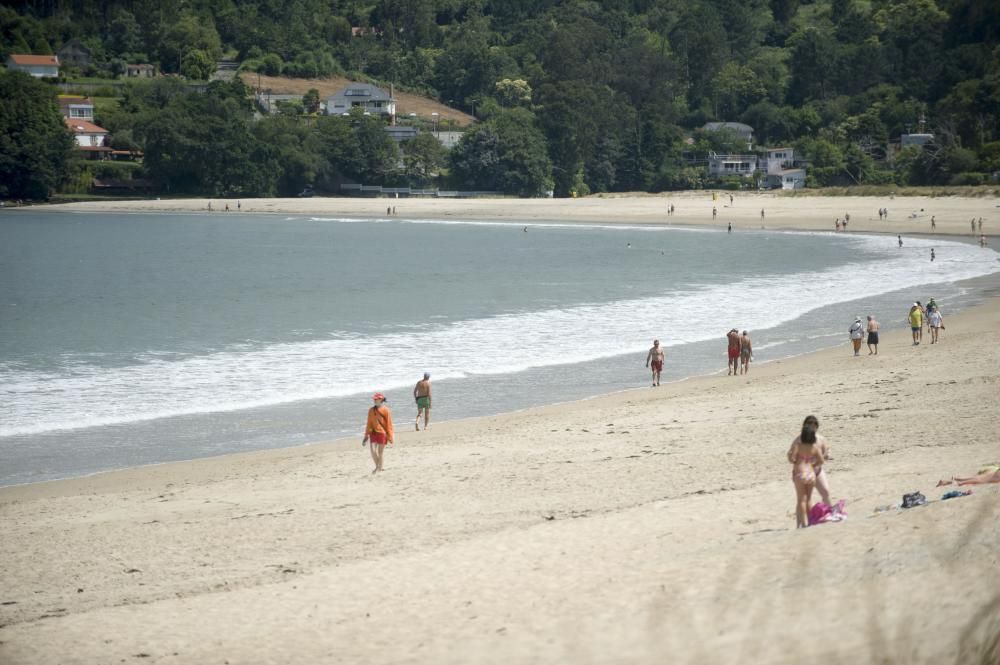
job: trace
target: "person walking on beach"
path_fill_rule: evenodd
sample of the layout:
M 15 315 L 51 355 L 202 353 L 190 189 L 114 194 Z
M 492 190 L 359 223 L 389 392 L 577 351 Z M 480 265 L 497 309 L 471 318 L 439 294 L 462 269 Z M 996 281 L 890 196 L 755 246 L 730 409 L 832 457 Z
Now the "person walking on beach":
M 898 245 L 899 249 L 903 247 L 903 241 L 901 237 L 901 235 L 897 235 Z
M 660 386 L 660 381 L 665 354 L 660 345 L 659 340 L 654 340 L 653 345 L 650 349 L 647 355 L 646 364 L 647 368 L 651 367 L 652 375 L 652 387 Z
M 738 329 L 734 328 L 727 333 L 728 350 L 727 348 L 728 360 L 727 375 L 736 375 L 738 371 L 740 352 L 740 335 Z
M 854 356 L 859 356 L 860 347 L 864 336 L 864 327 L 860 317 L 856 317 L 854 323 L 850 326 L 849 331 L 850 338 L 852 342 L 854 352 Z
M 727 231 L 730 235 L 732 232 L 732 226 L 731 222 L 729 222 L 727 227 Z
M 982 232 L 983 220 L 981 216 L 978 220 L 978 228 L 979 232 Z
M 717 209 L 714 205 L 712 211 L 712 216 L 713 220 L 715 220 L 717 216 Z
M 976 231 L 976 221 L 974 217 L 970 222 L 971 230 L 974 235 Z
M 934 262 L 935 260 L 935 252 L 934 248 L 931 248 L 930 254 L 930 258 L 931 262 Z
M 940 312 L 936 306 L 928 306 L 928 321 L 931 337 L 931 345 L 939 342 L 939 330 L 944 329 L 943 318 Z
M 923 321 L 922 312 L 919 304 L 915 302 L 909 310 L 908 319 L 911 329 L 912 337 L 914 346 L 920 344 L 920 337 L 922 330 L 922 325 Z
M 740 352 L 741 374 L 747 374 L 749 371 L 749 367 L 752 357 L 752 342 L 747 330 L 743 330 L 740 340 Z
M 879 333 L 879 325 L 876 319 L 871 315 L 867 315 L 867 343 L 869 350 L 869 355 L 878 355 Z
M 936 221 L 935 216 L 932 215 L 931 222 L 931 227 L 932 231 L 936 229 Z
M 762 207 L 760 216 L 762 221 L 765 219 L 765 211 Z
M 812 493 L 817 483 L 816 466 L 821 467 L 825 459 L 817 443 L 816 429 L 807 425 L 802 428 L 800 436 L 792 445 L 787 456 L 789 461 L 793 466 L 792 480 L 796 491 L 796 528 L 804 528 L 808 527 L 808 518 Z
M 372 475 L 383 470 L 384 453 L 385 445 L 394 445 L 394 431 L 390 409 L 385 405 L 386 397 L 381 393 L 377 392 L 373 396 L 374 405 L 368 411 L 365 433 L 362 446 L 371 441 L 370 450 L 375 466 Z
M 424 414 L 424 429 L 428 429 L 432 397 L 432 392 L 429 373 L 425 372 L 422 379 L 417 382 L 413 390 L 413 394 L 417 407 L 417 412 L 415 425 L 416 431 L 420 431 L 419 423 L 421 414 Z

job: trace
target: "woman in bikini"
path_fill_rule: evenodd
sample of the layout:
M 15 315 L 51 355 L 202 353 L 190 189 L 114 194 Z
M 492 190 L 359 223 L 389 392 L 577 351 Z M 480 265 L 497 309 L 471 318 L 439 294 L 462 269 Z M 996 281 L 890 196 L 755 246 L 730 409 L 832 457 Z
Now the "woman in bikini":
M 803 428 L 810 427 L 816 434 L 816 446 L 820 451 L 823 460 L 826 461 L 833 459 L 829 454 L 830 446 L 826 438 L 818 434 L 819 423 L 817 418 L 813 415 L 808 415 L 803 422 Z M 822 501 L 828 505 L 832 506 L 834 505 L 830 497 L 828 477 L 822 465 L 822 464 L 813 466 L 816 476 L 815 487 L 819 494 Z M 799 436 L 794 439 L 787 455 L 792 455 L 792 449 L 797 444 L 801 443 L 801 437 Z
M 793 466 L 792 480 L 796 490 L 796 522 L 797 528 L 804 528 L 808 526 L 808 517 L 812 492 L 816 485 L 817 475 L 815 468 L 821 466 L 824 460 L 822 451 L 817 443 L 817 436 L 814 428 L 806 424 L 798 438 L 792 445 L 788 453 L 788 460 Z

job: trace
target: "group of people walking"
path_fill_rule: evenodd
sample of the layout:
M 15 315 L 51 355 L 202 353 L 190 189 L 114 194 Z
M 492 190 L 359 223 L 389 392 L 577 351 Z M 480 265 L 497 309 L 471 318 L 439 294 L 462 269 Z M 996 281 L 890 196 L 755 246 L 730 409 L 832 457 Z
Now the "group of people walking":
M 753 357 L 752 343 L 748 331 L 744 329 L 741 334 L 737 328 L 732 328 L 727 334 L 727 354 L 728 360 L 727 371 L 727 375 L 745 374 L 749 372 L 749 365 Z

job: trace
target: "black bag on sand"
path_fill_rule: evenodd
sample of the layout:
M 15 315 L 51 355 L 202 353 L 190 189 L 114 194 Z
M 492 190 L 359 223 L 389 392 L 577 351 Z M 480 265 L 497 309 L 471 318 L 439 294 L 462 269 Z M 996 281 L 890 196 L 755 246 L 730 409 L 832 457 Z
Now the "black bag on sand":
M 927 504 L 926 503 L 926 498 L 921 492 L 916 492 L 903 495 L 902 508 L 906 509 Z

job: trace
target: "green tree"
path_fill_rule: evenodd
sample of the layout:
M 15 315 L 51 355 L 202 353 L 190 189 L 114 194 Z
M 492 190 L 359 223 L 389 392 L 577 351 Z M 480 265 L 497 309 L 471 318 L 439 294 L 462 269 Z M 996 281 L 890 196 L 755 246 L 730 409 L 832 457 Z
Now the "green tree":
M 215 62 L 210 58 L 206 52 L 198 49 L 193 49 L 186 52 L 183 58 L 182 63 L 181 74 L 189 79 L 196 80 L 206 80 L 210 78 L 215 69 Z
M 113 53 L 120 56 L 137 52 L 143 50 L 142 36 L 140 27 L 134 15 L 128 10 L 120 9 L 108 28 L 107 48 Z
M 315 114 L 319 112 L 320 108 L 320 95 L 318 90 L 311 87 L 303 97 L 302 104 L 306 113 L 311 114 Z
M 75 142 L 60 115 L 52 88 L 24 73 L 13 71 L 0 71 L 0 197 L 11 198 L 46 199 L 68 176 Z
M 407 175 L 418 184 L 424 184 L 430 181 L 438 172 L 445 162 L 446 151 L 440 141 L 429 132 L 421 132 L 415 137 L 402 144 L 404 165 Z
M 536 125 L 534 115 L 525 109 L 511 109 L 467 132 L 450 154 L 453 175 L 461 185 L 481 190 L 498 190 L 523 196 L 539 196 L 553 187 L 552 166 L 547 154 L 543 135 Z

